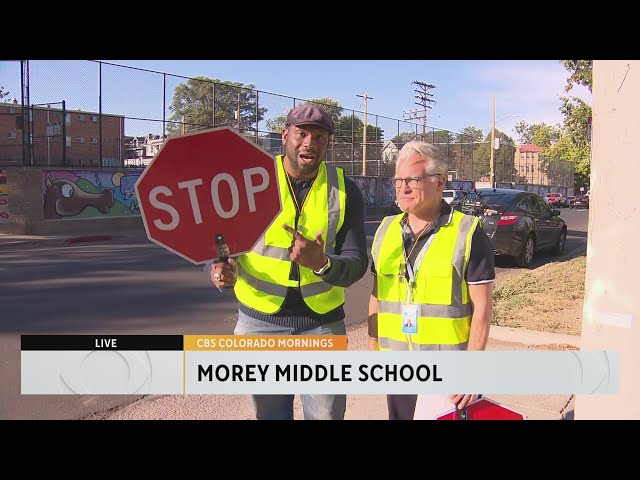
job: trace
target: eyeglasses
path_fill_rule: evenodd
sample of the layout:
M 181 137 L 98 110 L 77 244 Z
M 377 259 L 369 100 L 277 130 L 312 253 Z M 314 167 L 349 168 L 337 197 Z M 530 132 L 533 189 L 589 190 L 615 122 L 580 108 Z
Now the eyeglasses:
M 393 178 L 392 181 L 395 188 L 401 188 L 404 182 L 410 188 L 414 188 L 418 187 L 419 183 L 423 178 L 427 177 L 440 176 L 440 174 L 423 174 L 425 175 L 411 177 L 401 178 Z

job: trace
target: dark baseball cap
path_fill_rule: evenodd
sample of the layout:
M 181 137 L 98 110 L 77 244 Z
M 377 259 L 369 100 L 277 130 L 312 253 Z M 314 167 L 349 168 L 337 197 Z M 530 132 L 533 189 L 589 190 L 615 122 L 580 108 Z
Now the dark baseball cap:
M 314 105 L 306 104 L 294 108 L 289 113 L 286 121 L 287 127 L 291 125 L 298 126 L 309 125 L 313 125 L 321 127 L 327 130 L 332 134 L 334 133 L 334 123 L 331 117 L 324 110 Z

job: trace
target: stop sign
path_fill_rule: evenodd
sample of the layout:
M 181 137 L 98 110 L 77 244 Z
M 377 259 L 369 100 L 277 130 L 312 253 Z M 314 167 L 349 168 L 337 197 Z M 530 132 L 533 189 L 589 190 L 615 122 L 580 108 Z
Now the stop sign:
M 453 409 L 442 414 L 436 417 L 436 420 L 458 420 L 463 419 L 470 420 L 523 420 L 527 417 L 521 413 L 487 398 L 482 397 L 466 406 L 466 419 L 463 415 L 462 419 L 457 411 Z
M 158 244 L 196 264 L 217 258 L 215 239 L 217 235 L 222 234 L 229 248 L 229 255 L 234 256 L 249 252 L 281 210 L 275 158 L 230 128 L 225 127 L 168 138 L 135 184 L 135 188 L 148 238 Z

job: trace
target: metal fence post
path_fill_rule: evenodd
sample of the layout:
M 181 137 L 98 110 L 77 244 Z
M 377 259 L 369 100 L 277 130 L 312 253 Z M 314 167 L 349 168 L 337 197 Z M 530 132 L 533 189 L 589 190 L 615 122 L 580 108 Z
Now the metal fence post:
M 67 158 L 66 127 L 66 101 L 62 99 L 62 129 L 63 143 L 62 160 L 62 164 L 67 167 L 68 162 Z
M 99 165 L 102 169 L 103 163 L 103 149 L 102 126 L 102 62 L 98 62 L 99 68 Z

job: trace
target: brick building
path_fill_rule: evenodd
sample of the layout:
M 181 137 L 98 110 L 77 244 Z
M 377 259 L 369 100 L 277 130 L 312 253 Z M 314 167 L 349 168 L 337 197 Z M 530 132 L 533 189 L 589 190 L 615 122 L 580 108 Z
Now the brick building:
M 100 119 L 97 113 L 78 110 L 66 110 L 63 127 L 62 109 L 36 106 L 31 109 L 31 117 L 23 121 L 31 121 L 31 158 L 26 161 L 26 165 L 45 166 L 122 166 L 124 157 L 124 116 L 102 114 L 102 161 L 100 161 Z M 21 123 L 23 119 L 21 105 L 14 103 L 0 103 L 0 165 L 23 165 L 23 150 L 27 149 L 23 142 L 23 129 L 28 126 Z

